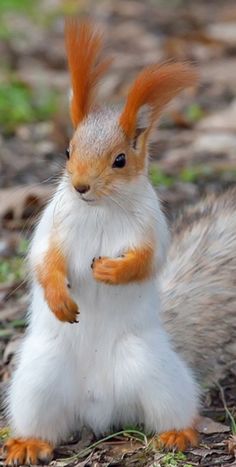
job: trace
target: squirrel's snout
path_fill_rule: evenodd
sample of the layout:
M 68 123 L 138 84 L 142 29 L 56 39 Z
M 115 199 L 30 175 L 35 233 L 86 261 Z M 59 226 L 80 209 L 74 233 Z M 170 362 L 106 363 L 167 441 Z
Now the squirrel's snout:
M 80 193 L 80 194 L 84 194 L 88 192 L 90 189 L 90 185 L 78 185 L 76 186 L 75 187 L 76 191 Z

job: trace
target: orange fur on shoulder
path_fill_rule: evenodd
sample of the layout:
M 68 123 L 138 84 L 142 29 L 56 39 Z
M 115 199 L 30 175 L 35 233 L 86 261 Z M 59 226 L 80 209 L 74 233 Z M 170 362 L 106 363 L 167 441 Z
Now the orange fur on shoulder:
M 85 23 L 79 24 L 77 20 L 72 18 L 67 18 L 65 24 L 65 38 L 68 61 L 69 68 L 71 76 L 72 88 L 73 94 L 71 102 L 71 117 L 74 128 L 87 116 L 93 105 L 94 93 L 95 88 L 98 82 L 109 66 L 111 61 L 110 59 L 100 59 L 103 44 L 102 35 L 94 29 L 90 23 Z
M 167 63 L 165 64 L 149 66 L 139 73 L 130 90 L 127 99 L 124 109 L 120 118 L 120 124 L 127 136 L 132 137 L 135 131 L 137 116 L 139 110 L 142 106 L 146 105 L 150 106 L 151 114 L 150 126 L 154 123 L 160 115 L 165 105 L 175 97 L 179 92 L 185 88 L 193 85 L 196 83 L 198 76 L 197 71 L 191 66 L 186 63 Z

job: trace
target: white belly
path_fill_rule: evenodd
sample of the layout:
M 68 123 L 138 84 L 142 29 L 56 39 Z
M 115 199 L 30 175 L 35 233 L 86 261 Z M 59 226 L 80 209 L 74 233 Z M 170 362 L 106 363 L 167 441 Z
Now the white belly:
M 94 279 L 91 267 L 92 258 L 102 256 L 117 257 L 133 244 L 132 233 L 126 231 L 126 235 L 116 235 L 114 231 L 107 233 L 97 231 L 95 236 L 87 235 L 80 240 L 78 235 L 78 242 L 74 247 L 74 251 L 70 261 L 70 290 L 80 309 L 80 321 L 78 325 L 72 325 L 73 331 L 76 335 L 76 343 L 74 347 L 76 355 L 79 417 L 82 423 L 95 427 L 99 424 L 99 432 L 109 425 L 108 420 L 117 420 L 118 416 L 121 424 L 130 421 L 135 412 L 137 421 L 138 410 L 134 410 L 133 404 L 135 400 L 134 393 L 135 379 L 140 377 L 140 362 L 147 360 L 146 351 L 146 335 L 158 328 L 158 295 L 156 285 L 156 280 L 125 285 L 113 286 L 99 282 Z M 67 332 L 71 331 L 70 324 Z

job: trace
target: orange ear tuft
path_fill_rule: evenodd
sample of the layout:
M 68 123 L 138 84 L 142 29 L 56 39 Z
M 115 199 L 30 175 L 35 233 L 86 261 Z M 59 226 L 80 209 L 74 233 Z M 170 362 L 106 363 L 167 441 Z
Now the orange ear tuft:
M 68 18 L 65 23 L 65 39 L 68 61 L 69 68 L 71 76 L 72 88 L 73 94 L 71 102 L 71 116 L 72 122 L 75 127 L 87 116 L 93 105 L 94 91 L 99 80 L 108 68 L 111 60 L 107 59 L 100 60 L 103 43 L 102 37 L 100 33 L 94 29 L 90 23 L 85 23 L 79 24 L 76 19 Z
M 165 64 L 149 66 L 139 73 L 129 92 L 126 104 L 120 118 L 120 124 L 127 136 L 130 137 L 134 136 L 138 112 L 141 107 L 145 105 L 151 106 L 150 120 L 149 125 L 152 126 L 160 115 L 165 105 L 172 99 L 182 90 L 187 87 L 194 85 L 197 81 L 198 75 L 196 70 L 191 66 L 186 63 L 169 63 Z

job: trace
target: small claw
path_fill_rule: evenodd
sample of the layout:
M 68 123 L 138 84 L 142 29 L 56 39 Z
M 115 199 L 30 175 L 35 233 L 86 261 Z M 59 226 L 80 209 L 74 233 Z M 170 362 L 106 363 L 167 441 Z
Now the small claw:
M 69 282 L 67 285 L 67 288 L 71 289 L 71 286 Z
M 75 323 L 79 323 L 79 322 L 78 318 L 74 318 L 74 319 L 69 321 L 69 323 L 74 324 Z
M 2 447 L 2 452 L 5 456 L 6 452 L 7 454 L 8 448 L 5 443 Z
M 98 259 L 101 260 L 102 258 L 100 255 Z

